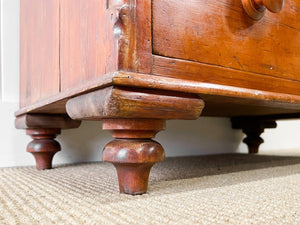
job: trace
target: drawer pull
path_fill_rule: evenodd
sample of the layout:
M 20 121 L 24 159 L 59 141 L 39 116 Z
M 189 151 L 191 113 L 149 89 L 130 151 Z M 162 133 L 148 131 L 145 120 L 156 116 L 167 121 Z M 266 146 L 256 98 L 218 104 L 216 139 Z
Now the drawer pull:
M 285 0 L 242 0 L 243 7 L 246 12 L 251 18 L 255 20 L 259 20 L 263 17 L 266 10 L 267 9 L 272 12 L 275 13 L 276 13 L 280 12 L 284 4 Z

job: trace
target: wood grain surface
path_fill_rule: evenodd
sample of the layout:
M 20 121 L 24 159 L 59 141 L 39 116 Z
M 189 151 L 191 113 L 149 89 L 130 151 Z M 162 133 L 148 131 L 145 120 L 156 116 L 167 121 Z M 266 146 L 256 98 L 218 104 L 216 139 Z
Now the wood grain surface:
M 21 107 L 16 116 L 32 113 L 66 114 L 66 101 L 77 96 L 88 94 L 92 98 L 106 99 L 105 90 L 109 85 L 113 93 L 115 104 L 125 110 L 122 115 L 129 116 L 130 108 L 124 105 L 130 103 L 138 117 L 138 105 L 144 113 L 151 101 L 164 97 L 165 93 L 188 93 L 204 100 L 206 105 L 202 115 L 215 116 L 243 116 L 258 115 L 295 114 L 299 112 L 300 98 L 300 85 L 298 72 L 300 68 L 299 32 L 300 28 L 299 18 L 299 1 L 288 1 L 280 13 L 276 14 L 267 13 L 260 21 L 253 21 L 244 12 L 240 1 L 195 0 L 191 1 L 160 0 L 146 1 L 140 0 L 102 1 L 92 0 L 60 1 L 56 0 L 46 1 L 21 0 L 21 18 L 26 18 L 21 23 Z M 140 96 L 154 96 L 154 98 L 143 99 L 145 105 L 139 100 Z M 160 107 L 170 107 L 162 104 L 152 106 L 150 111 Z M 41 32 L 40 37 L 32 35 Z M 159 115 L 154 113 L 154 119 Z M 90 104 L 84 107 L 91 108 Z
M 197 81 L 207 83 L 218 84 L 256 90 L 268 91 L 276 93 L 282 93 L 289 94 L 300 95 L 300 82 L 286 79 L 258 74 L 250 72 L 247 72 L 236 69 L 232 69 L 219 66 L 185 60 L 176 59 L 158 56 L 153 56 L 153 74 L 162 76 L 166 77 L 170 77 L 182 79 L 186 80 Z
M 200 115 L 204 107 L 204 103 L 198 96 L 191 94 L 185 94 L 174 92 L 165 92 L 163 91 L 159 92 L 150 90 L 124 88 L 118 88 L 108 87 L 108 88 L 96 91 L 73 98 L 68 101 L 66 106 L 68 115 L 73 119 L 98 120 L 108 118 L 135 118 L 170 119 L 197 119 Z
M 15 119 L 15 127 L 18 129 L 39 128 L 53 128 L 68 129 L 77 128 L 81 125 L 81 121 L 72 120 L 68 115 L 62 115 L 56 114 L 58 115 L 52 114 L 25 114 L 21 116 L 20 116 Z
M 61 1 L 61 22 L 60 33 L 61 37 L 60 46 L 61 87 L 62 91 L 69 90 L 83 83 L 90 82 L 97 79 L 105 74 L 119 70 L 151 72 L 152 68 L 152 52 L 151 29 L 151 6 L 150 1 L 145 1 L 141 0 L 133 1 L 128 0 L 116 1 L 83 0 L 71 1 Z
M 59 67 L 59 0 L 21 0 L 20 3 L 20 107 L 24 107 L 59 93 L 60 86 Z
M 300 17 L 300 1 L 286 1 L 285 6 L 280 13 L 275 14 L 267 12 L 261 20 L 257 21 L 253 20 L 244 12 L 241 1 L 209 0 L 205 1 L 201 0 L 184 0 L 180 1 L 174 0 L 153 0 L 153 48 L 154 54 L 175 58 L 183 59 L 221 66 L 240 70 L 295 80 L 300 80 L 299 69 L 300 71 L 300 25 L 299 21 Z
M 60 31 L 61 39 L 60 43 L 61 49 L 60 48 L 61 78 L 61 88 L 63 92 L 83 83 L 85 83 L 97 78 L 106 73 L 106 47 L 109 48 L 109 42 L 105 40 L 105 21 L 106 17 L 105 8 L 105 1 L 89 0 L 79 0 L 73 1 L 65 0 L 61 2 L 61 33 Z M 113 44 L 113 40 L 111 40 L 111 45 Z
M 300 96 L 291 94 L 257 90 L 255 89 L 243 88 L 225 85 L 214 84 L 190 80 L 181 79 L 177 79 L 170 77 L 159 76 L 129 72 L 117 72 L 108 74 L 106 80 L 100 80 L 96 83 L 92 82 L 88 85 L 73 89 L 66 93 L 62 93 L 53 97 L 24 108 L 17 111 L 15 115 L 19 116 L 25 113 L 49 113 L 53 114 L 62 113 L 66 113 L 66 102 L 71 98 L 93 91 L 105 88 L 109 85 L 124 87 L 141 88 L 150 89 L 159 94 L 160 90 L 181 92 L 184 93 L 191 93 L 199 95 L 205 100 L 205 108 L 202 115 L 209 116 L 243 116 L 258 115 L 291 114 L 291 117 L 300 111 Z M 291 86 L 296 85 L 294 90 L 297 91 L 297 86 L 298 82 L 291 81 Z M 282 86 L 286 85 L 283 79 Z M 286 90 L 290 87 L 287 84 Z

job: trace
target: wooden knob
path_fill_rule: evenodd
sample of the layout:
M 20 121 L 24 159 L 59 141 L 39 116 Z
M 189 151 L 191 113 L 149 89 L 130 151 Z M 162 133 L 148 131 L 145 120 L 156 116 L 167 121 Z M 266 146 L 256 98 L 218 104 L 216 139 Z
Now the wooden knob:
M 264 6 L 270 11 L 274 13 L 276 13 L 280 12 L 283 7 L 284 3 L 284 0 L 254 0 L 254 1 L 259 4 L 257 5 Z
M 257 20 L 261 19 L 263 17 L 266 10 L 267 9 L 273 13 L 277 13 L 280 12 L 283 7 L 285 0 L 242 0 L 243 7 L 246 12 L 252 19 Z

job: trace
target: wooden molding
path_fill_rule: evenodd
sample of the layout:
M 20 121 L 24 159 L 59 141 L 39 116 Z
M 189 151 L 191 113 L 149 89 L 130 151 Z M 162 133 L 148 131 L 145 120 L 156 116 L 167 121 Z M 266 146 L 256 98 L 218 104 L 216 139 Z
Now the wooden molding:
M 162 92 L 151 90 L 122 88 L 116 87 L 109 87 L 104 89 L 103 89 L 86 94 L 70 99 L 67 103 L 66 108 L 69 115 L 72 119 L 89 120 L 96 120 L 108 118 L 132 118 L 137 119 L 141 118 L 162 119 L 197 119 L 200 115 L 204 107 L 204 103 L 198 96 L 191 94 L 185 94 L 174 92 Z
M 109 56 L 114 54 L 118 54 L 114 58 L 116 62 L 116 69 L 119 70 L 131 71 L 147 73 L 151 73 L 152 69 L 152 31 L 151 20 L 152 14 L 151 5 L 151 1 L 138 0 L 134 1 L 128 0 L 121 0 L 119 1 L 112 1 L 108 2 L 106 12 L 107 16 L 106 20 L 107 25 L 110 29 L 106 31 L 109 39 L 113 40 L 117 43 L 114 47 L 116 51 L 107 52 L 106 55 Z
M 153 89 L 166 90 L 170 91 L 175 90 L 185 93 L 191 93 L 198 94 L 205 103 L 205 107 L 201 115 L 204 116 L 223 116 L 221 117 L 246 116 L 277 115 L 285 114 L 287 118 L 289 113 L 291 118 L 299 118 L 300 102 L 300 96 L 291 94 L 281 93 L 245 88 L 202 82 L 183 79 L 178 79 L 170 77 L 149 75 L 143 74 L 123 72 L 120 72 L 114 75 L 113 82 L 115 85 L 119 85 L 135 87 L 141 87 L 149 89 Z
M 72 120 L 68 115 L 38 114 L 25 114 L 20 116 L 15 119 L 15 127 L 18 129 L 39 128 L 50 128 L 71 129 L 80 127 L 81 121 L 76 120 Z
M 284 114 L 288 117 L 295 118 L 299 118 L 300 102 L 300 95 L 296 94 L 300 89 L 300 82 L 283 80 L 279 82 L 283 87 L 287 82 L 291 82 L 288 85 L 292 94 L 282 93 L 230 86 L 226 85 L 203 82 L 177 78 L 160 75 L 153 75 L 124 71 L 110 73 L 97 81 L 86 84 L 81 87 L 75 88 L 67 92 L 63 92 L 49 99 L 40 101 L 30 106 L 21 109 L 15 113 L 16 117 L 28 113 L 35 113 L 43 114 L 47 113 L 66 114 L 66 101 L 79 95 L 84 95 L 90 92 L 105 90 L 108 86 L 121 87 L 141 88 L 154 90 L 152 92 L 168 91 L 180 93 L 188 93 L 198 95 L 205 101 L 206 105 L 202 115 L 209 116 L 231 116 L 269 115 Z M 273 84 L 274 80 L 267 81 Z M 231 109 L 233 108 L 240 109 L 237 111 Z M 240 107 L 241 103 L 246 106 Z
M 274 102 L 287 103 L 292 103 L 291 106 L 299 107 L 300 101 L 300 93 L 298 89 L 297 92 L 299 94 L 291 94 L 281 93 L 269 91 L 259 90 L 248 88 L 238 87 L 213 83 L 211 83 L 175 78 L 176 77 L 159 76 L 143 74 L 128 72 L 124 72 L 120 71 L 122 72 L 115 73 L 113 79 L 113 84 L 115 85 L 135 87 L 140 87 L 149 89 L 153 89 L 173 91 L 177 90 L 177 91 L 185 93 L 201 94 L 205 95 L 235 97 L 233 98 L 242 99 L 265 100 L 267 105 L 267 101 L 272 101 L 272 105 Z M 298 86 L 294 87 L 300 89 L 300 83 L 296 82 Z
M 165 129 L 166 125 L 166 121 L 165 120 L 153 119 L 104 119 L 102 125 L 102 129 L 105 130 L 111 130 L 112 132 L 112 136 L 115 138 L 154 138 L 156 134 L 160 131 Z
M 295 80 L 272 76 L 266 74 L 262 74 L 230 68 L 204 63 L 197 62 L 186 60 L 170 58 L 154 55 L 153 56 L 153 74 L 160 76 L 179 79 L 193 82 L 197 82 L 234 87 L 250 89 L 255 90 L 296 95 L 300 95 L 300 82 Z

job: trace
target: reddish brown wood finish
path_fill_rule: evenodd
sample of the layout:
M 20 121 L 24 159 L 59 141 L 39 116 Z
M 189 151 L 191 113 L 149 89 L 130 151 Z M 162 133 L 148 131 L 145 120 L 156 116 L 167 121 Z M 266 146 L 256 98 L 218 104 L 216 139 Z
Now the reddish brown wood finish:
M 281 13 L 274 14 L 270 13 L 266 14 L 264 18 L 258 22 L 254 21 L 244 12 L 241 1 L 221 1 L 209 0 L 205 1 L 199 0 L 192 1 L 188 0 L 153 0 L 153 50 L 154 54 L 181 59 L 200 62 L 243 71 L 296 80 L 300 80 L 299 72 L 300 48 L 300 25 L 299 21 L 300 15 L 300 1 L 287 1 L 285 6 Z M 227 85 L 233 80 L 228 76 Z
M 61 149 L 59 143 L 54 140 L 58 134 L 60 134 L 61 129 L 68 129 L 77 128 L 81 125 L 81 121 L 75 121 L 66 115 L 60 115 L 38 114 L 25 114 L 20 116 L 15 119 L 15 125 L 17 129 L 26 129 L 26 133 L 31 136 L 34 140 L 29 143 L 27 147 L 27 151 L 33 154 L 36 161 L 36 168 L 40 170 L 47 169 L 51 169 L 52 165 L 52 160 L 55 153 Z
M 137 56 L 138 60 L 137 65 L 137 72 L 151 74 L 152 70 L 152 7 L 152 2 L 148 0 L 136 0 L 136 22 L 135 22 L 137 29 L 136 27 L 137 36 L 136 34 L 137 50 Z
M 27 147 L 27 152 L 28 152 L 32 153 L 36 161 L 36 168 L 39 170 L 51 169 L 52 167 L 52 160 L 55 153 L 61 150 L 60 144 L 56 141 L 54 140 L 59 133 L 60 135 L 60 129 L 50 129 L 36 128 L 34 129 L 27 129 L 26 131 L 27 135 L 30 135 L 33 139 L 34 140 L 30 142 Z
M 25 114 L 21 116 L 20 116 L 15 119 L 15 126 L 17 129 L 38 128 L 53 128 L 68 129 L 77 128 L 81 125 L 81 121 L 76 121 L 71 119 L 68 115 L 42 114 Z
M 261 19 L 264 15 L 266 10 L 266 8 L 270 11 L 274 13 L 276 13 L 280 12 L 283 6 L 285 1 L 283 0 L 242 0 L 243 6 L 246 12 L 252 19 L 257 20 Z
M 106 87 L 112 85 L 112 78 L 114 73 L 109 73 L 95 80 L 81 84 L 67 91 L 62 92 L 58 94 L 48 98 L 46 100 L 42 100 L 38 101 L 35 103 L 20 109 L 15 113 L 15 116 L 19 116 L 28 113 L 37 113 L 60 114 L 66 114 L 66 108 L 65 106 L 68 99 L 75 96 Z
M 247 122 L 244 118 L 235 128 L 243 129 L 248 136 L 245 140 L 249 147 L 249 152 L 257 152 L 262 140 L 259 136 L 265 128 L 275 127 L 273 120 L 280 114 L 299 118 L 300 106 L 300 50 L 300 1 L 288 1 L 283 11 L 277 14 L 266 13 L 260 21 L 253 21 L 243 10 L 242 1 L 187 0 L 30 0 L 21 0 L 21 103 L 22 109 L 17 112 L 16 127 L 25 129 L 35 140 L 28 145 L 28 151 L 35 155 L 38 169 L 50 168 L 53 154 L 60 149 L 59 145 L 54 139 L 62 128 L 77 127 L 78 123 L 59 115 L 68 112 L 73 119 L 100 120 L 104 118 L 103 129 L 112 131 L 116 139 L 105 146 L 102 159 L 113 163 L 117 170 L 121 193 L 140 194 L 146 192 L 150 170 L 153 164 L 164 159 L 164 151 L 160 144 L 151 140 L 157 132 L 165 128 L 165 119 L 197 119 L 203 111 L 203 115 L 212 116 L 225 116 L 274 115 L 272 121 L 266 117 Z M 254 0 L 257 6 L 265 5 L 273 11 L 278 11 L 280 7 L 273 7 L 275 1 Z M 22 115 L 28 113 L 43 113 L 48 115 Z M 50 118 L 52 113 L 55 122 L 51 123 Z
M 70 1 L 48 0 L 21 0 L 21 108 L 26 107 L 22 113 L 30 112 L 32 105 L 40 104 L 45 106 L 45 102 L 38 102 L 45 99 L 47 103 L 53 99 L 57 99 L 57 94 L 62 91 L 62 96 L 71 97 L 72 93 L 78 94 L 82 89 L 103 83 L 109 73 L 121 70 L 150 73 L 152 69 L 151 1 L 135 0 L 137 1 L 125 0 L 118 1 L 114 0 L 107 1 L 85 0 Z M 56 113 L 65 113 L 59 105 L 51 108 Z
M 152 75 L 152 76 L 142 74 L 130 73 L 125 73 L 119 72 L 114 78 L 114 83 L 117 85 L 123 85 L 135 87 L 141 87 L 149 89 L 176 90 L 182 92 L 188 92 L 198 94 L 205 103 L 205 106 L 201 115 L 208 116 L 226 116 L 230 117 L 234 116 L 251 115 L 271 115 L 285 113 L 295 113 L 299 112 L 300 96 L 296 95 L 283 94 L 275 92 L 260 91 L 253 89 L 249 89 L 215 84 L 211 84 L 204 82 L 199 82 L 180 79 L 169 78 L 160 76 L 160 77 Z M 291 117 L 295 117 L 292 114 Z
M 108 5 L 109 16 L 116 15 L 113 26 L 108 26 L 113 28 L 113 34 L 117 44 L 114 49 L 117 53 L 116 57 L 117 67 L 118 70 L 133 71 L 137 72 L 150 73 L 152 69 L 152 50 L 151 9 L 151 1 L 137 0 L 123 0 L 119 1 L 111 0 Z
M 274 13 L 276 13 L 280 12 L 284 4 L 285 0 L 254 0 L 254 2 L 255 2 L 257 6 L 261 7 L 262 6 L 266 7 L 267 9 Z
M 269 40 L 263 36 L 275 33 L 273 27 L 278 25 L 278 30 L 295 28 L 295 33 L 300 29 L 300 25 L 296 19 L 299 14 L 298 2 L 287 2 L 287 12 L 283 11 L 284 15 L 266 15 L 264 22 L 255 23 L 245 16 L 240 1 L 226 2 L 222 1 L 212 2 L 212 0 L 206 2 L 196 1 L 168 1 L 166 5 L 163 0 L 153 0 L 153 29 L 154 40 L 151 36 L 151 1 L 135 0 L 109 1 L 80 0 L 76 1 L 61 1 L 60 26 L 60 53 L 61 77 L 63 92 L 26 106 L 17 112 L 17 116 L 27 113 L 45 113 L 62 114 L 66 113 L 65 106 L 69 98 L 111 85 L 141 87 L 145 87 L 158 90 L 176 91 L 199 94 L 206 102 L 206 108 L 203 115 L 224 116 L 257 115 L 287 113 L 297 113 L 300 86 L 299 82 L 253 72 L 234 66 L 230 68 L 223 67 L 219 62 L 226 59 L 229 64 L 236 61 L 224 55 L 217 57 L 213 55 L 215 51 L 209 51 L 196 56 L 214 60 L 213 65 L 185 60 L 173 59 L 157 56 L 153 56 L 153 72 L 150 76 L 145 74 L 137 74 L 133 76 L 138 79 L 139 85 L 132 79 L 131 73 L 113 72 L 117 70 L 136 71 L 150 74 L 152 70 L 152 40 L 154 44 L 154 52 L 157 45 L 167 48 L 172 48 L 188 55 L 191 46 L 195 51 L 209 46 L 201 45 L 199 34 L 194 33 L 196 39 L 184 39 L 185 49 L 176 48 L 177 44 L 181 46 L 180 39 L 172 43 L 170 38 L 174 38 L 184 34 L 185 38 L 189 37 L 190 29 L 183 30 L 179 29 L 169 35 L 167 39 L 157 43 L 156 34 L 163 35 L 167 32 L 160 32 L 156 30 L 155 23 L 164 28 L 165 19 L 172 18 L 167 22 L 172 25 L 168 32 L 186 26 L 197 26 L 199 20 L 202 24 L 200 31 L 208 29 L 208 33 L 202 34 L 201 41 L 224 46 L 222 36 L 227 43 L 229 39 L 238 47 L 254 50 L 253 46 Z M 276 49 L 270 49 L 259 62 L 280 55 L 286 58 L 280 58 L 279 62 L 286 62 L 287 56 L 278 52 L 291 48 L 290 54 L 295 54 L 295 59 L 298 59 L 298 50 L 294 40 L 288 35 L 284 36 L 280 35 L 289 45 L 283 44 Z M 215 29 L 211 29 L 210 23 L 200 17 L 209 18 L 221 22 Z M 251 67 L 256 68 L 252 61 L 252 56 L 257 60 L 256 54 L 249 54 L 237 49 L 239 53 L 250 57 Z M 187 20 L 180 17 L 184 10 L 191 12 Z M 244 46 L 237 43 L 233 38 L 245 39 Z M 267 26 L 267 32 L 261 34 L 262 29 L 258 26 Z M 22 0 L 28 4 L 21 5 L 25 10 L 31 0 Z M 253 45 L 252 41 L 255 36 L 259 41 Z M 175 11 L 179 6 L 184 4 L 185 8 Z M 289 63 L 288 69 L 295 62 L 294 58 Z M 204 6 L 196 8 L 201 10 L 194 10 L 193 5 Z M 22 85 L 28 89 L 37 89 L 27 85 Z M 275 46 L 272 41 L 267 47 Z M 177 24 L 173 23 L 176 19 L 181 21 Z M 167 11 L 173 11 L 164 17 Z M 167 41 L 171 45 L 166 45 L 163 41 Z M 280 77 L 285 77 L 281 70 Z M 163 76 L 159 78 L 153 74 Z M 165 77 L 171 77 L 177 79 L 169 79 Z M 195 16 L 201 13 L 201 17 Z M 241 20 L 236 19 L 240 15 Z M 230 29 L 237 32 L 229 32 Z M 212 36 L 209 32 L 215 32 Z M 261 91 L 274 92 L 267 93 Z M 158 91 L 157 95 L 162 93 Z
M 60 43 L 61 83 L 61 88 L 63 92 L 84 83 L 94 80 L 106 73 L 106 54 L 105 56 L 106 47 L 110 48 L 113 43 L 112 39 L 110 44 L 108 39 L 107 43 L 103 38 L 105 31 L 106 14 L 105 9 L 106 5 L 105 1 L 85 0 L 70 1 L 66 0 L 61 2 L 61 39 Z
M 165 120 L 153 119 L 104 119 L 103 122 L 102 129 L 105 130 L 111 130 L 112 132 L 112 136 L 115 138 L 133 138 L 131 139 L 138 138 L 154 138 L 156 134 L 160 131 L 165 129 Z
M 184 79 L 178 79 L 164 76 L 167 74 L 158 76 L 128 72 L 118 72 L 111 74 L 101 81 L 99 84 L 92 82 L 72 90 L 66 93 L 62 93 L 46 101 L 42 101 L 24 108 L 15 113 L 17 117 L 25 113 L 50 113 L 54 114 L 61 113 L 66 113 L 65 105 L 68 99 L 77 94 L 83 94 L 90 90 L 92 91 L 103 88 L 108 84 L 138 88 L 143 88 L 156 90 L 163 90 L 199 94 L 206 103 L 204 111 L 202 115 L 209 116 L 240 116 L 280 114 L 282 113 L 286 114 L 290 113 L 292 118 L 295 113 L 299 112 L 300 98 L 299 94 L 300 87 L 300 83 L 298 82 L 281 79 L 265 79 L 261 76 L 261 83 L 258 78 L 255 82 L 249 79 L 249 86 L 246 81 L 242 83 L 232 79 L 232 85 L 236 85 L 236 87 L 211 83 L 207 83 L 209 77 L 205 78 L 203 82 L 193 81 L 192 77 L 196 78 L 197 71 L 201 74 L 201 68 L 196 67 L 196 71 L 191 72 L 192 68 L 190 64 L 179 63 L 179 61 L 171 59 L 167 60 L 161 59 L 162 65 L 165 63 L 169 65 L 172 64 L 179 69 L 175 69 L 164 67 L 170 72 L 170 76 L 175 76 L 183 73 L 184 64 L 188 72 L 186 74 L 192 74 L 191 79 L 187 76 L 188 80 Z M 261 91 L 254 88 L 255 83 L 262 88 L 269 89 L 272 91 Z M 239 88 L 244 84 L 253 88 Z M 227 73 L 225 69 L 220 75 L 225 74 L 230 74 L 230 69 Z M 244 73 L 241 77 L 249 78 Z M 260 85 L 264 83 L 273 84 L 271 85 Z M 212 81 L 217 77 L 211 76 Z M 206 68 L 202 68 L 203 72 Z M 275 91 L 277 87 L 279 91 Z M 105 91 L 103 90 L 103 96 Z M 161 93 L 158 91 L 157 94 Z
M 113 84 L 118 86 L 139 87 L 147 89 L 162 90 L 172 91 L 176 91 L 184 93 L 205 94 L 215 96 L 219 95 L 222 96 L 234 97 L 242 99 L 254 99 L 269 100 L 288 103 L 292 103 L 299 104 L 300 102 L 300 82 L 288 83 L 283 83 L 287 80 L 281 80 L 275 81 L 276 86 L 281 92 L 278 93 L 274 87 L 274 80 L 262 80 L 262 81 L 271 83 L 269 91 L 263 91 L 252 88 L 252 86 L 245 88 L 240 87 L 242 84 L 236 85 L 233 80 L 232 86 L 226 85 L 220 85 L 216 83 L 218 82 L 212 83 L 195 81 L 187 79 L 177 79 L 170 77 L 160 76 L 154 75 L 150 76 L 146 74 L 131 73 L 125 72 L 116 73 L 113 79 Z M 279 83 L 284 84 L 283 89 L 280 89 Z M 178 75 L 184 70 L 182 68 L 178 70 Z M 187 70 L 190 70 L 189 65 L 186 65 Z M 177 61 L 171 61 L 176 65 Z M 263 87 L 267 88 L 265 84 Z M 184 66 L 182 63 L 180 66 Z M 287 88 L 290 87 L 290 90 Z M 196 74 L 196 70 L 194 73 Z
M 255 90 L 259 90 L 268 91 L 276 93 L 284 93 L 289 94 L 300 95 L 300 82 L 274 77 L 261 75 L 255 73 L 247 72 L 235 69 L 226 68 L 218 66 L 184 60 L 174 59 L 165 57 L 157 56 L 153 56 L 153 74 L 168 77 L 187 80 L 196 81 L 207 83 L 219 84 L 230 87 L 233 86 L 241 88 L 247 88 Z
M 264 131 L 265 128 L 276 128 L 277 126 L 275 120 L 266 118 L 257 118 L 253 117 L 251 118 L 233 118 L 232 121 L 232 125 L 233 129 L 242 129 L 246 136 L 243 141 L 248 146 L 248 150 L 250 154 L 255 154 L 259 152 L 259 147 L 264 141 L 260 136 Z
M 90 82 L 97 79 L 105 74 L 119 70 L 138 71 L 150 73 L 152 68 L 151 16 L 151 2 L 140 0 L 135 1 L 127 0 L 116 1 L 114 0 L 106 1 L 84 0 L 76 1 L 61 1 L 61 40 L 60 44 L 61 72 L 61 87 L 63 92 L 83 83 Z
M 117 171 L 119 183 L 120 192 L 133 195 L 142 194 L 147 192 L 149 174 L 152 167 L 155 163 L 164 160 L 165 156 L 163 147 L 158 143 L 150 139 L 160 130 L 165 129 L 165 121 L 161 120 L 145 119 L 141 119 L 137 120 L 133 119 L 121 119 L 115 120 L 112 119 L 103 121 L 103 130 L 111 130 L 117 139 L 109 143 L 104 147 L 103 154 L 103 161 L 112 162 Z M 119 132 L 123 130 L 125 132 Z
M 20 107 L 24 107 L 32 104 L 37 101 L 42 100 L 59 93 L 59 85 L 60 81 L 59 74 L 59 0 L 21 0 L 20 3 Z
M 68 101 L 66 106 L 68 114 L 72 119 L 79 120 L 85 119 L 86 120 L 96 120 L 108 118 L 142 118 L 165 119 L 197 119 L 200 115 L 204 107 L 204 103 L 197 95 L 174 92 L 163 92 L 141 89 L 117 88 L 109 87 L 107 88 L 96 91 L 73 98 Z

